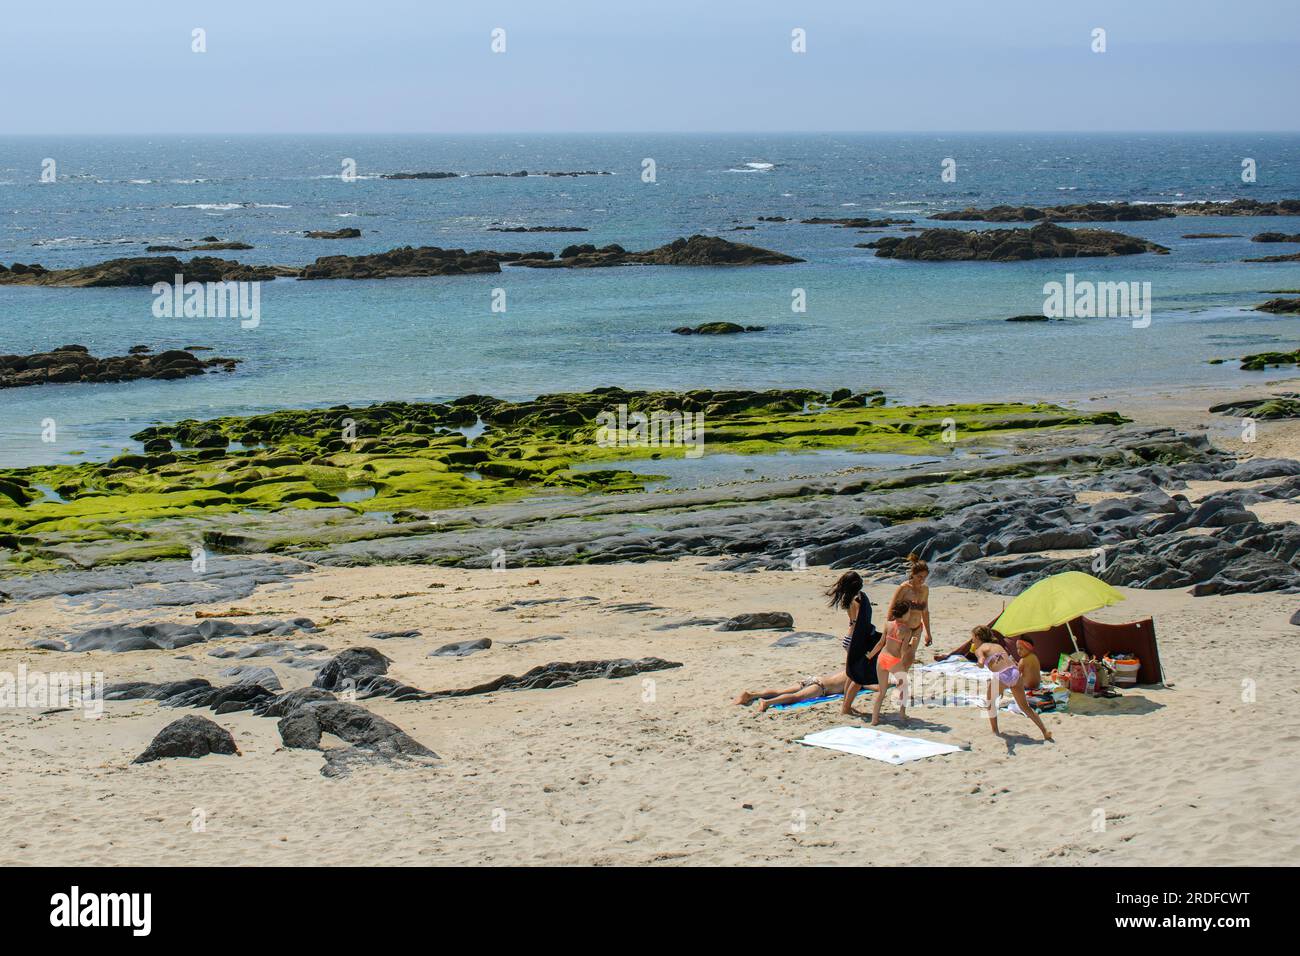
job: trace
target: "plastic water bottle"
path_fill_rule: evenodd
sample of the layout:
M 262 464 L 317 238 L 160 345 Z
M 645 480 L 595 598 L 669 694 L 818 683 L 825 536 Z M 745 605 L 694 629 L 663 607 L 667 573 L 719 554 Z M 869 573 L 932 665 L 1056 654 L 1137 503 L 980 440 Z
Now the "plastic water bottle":
M 1086 696 L 1095 696 L 1097 679 L 1096 668 L 1094 663 L 1090 661 L 1086 665 Z

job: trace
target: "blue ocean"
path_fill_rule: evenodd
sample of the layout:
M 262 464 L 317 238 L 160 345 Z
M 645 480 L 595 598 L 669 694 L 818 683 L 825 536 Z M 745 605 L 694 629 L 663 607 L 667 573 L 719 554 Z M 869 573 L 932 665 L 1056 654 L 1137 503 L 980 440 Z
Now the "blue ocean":
M 1292 135 L 554 135 L 341 137 L 0 137 L 0 260 L 60 268 L 143 254 L 146 244 L 188 244 L 209 236 L 252 244 L 251 251 L 205 253 L 250 263 L 304 264 L 319 256 L 381 251 L 405 245 L 555 252 L 576 241 L 644 250 L 693 233 L 713 234 L 804 258 L 805 264 L 746 268 L 504 269 L 500 275 L 358 281 L 264 282 L 259 326 L 245 329 L 234 319 L 155 318 L 149 288 L 69 289 L 0 286 L 0 353 L 28 353 L 76 343 L 105 356 L 142 344 L 156 349 L 204 346 L 243 360 L 237 371 L 178 381 L 44 386 L 0 391 L 0 466 L 71 460 L 70 451 L 98 457 L 132 446 L 128 436 L 150 422 L 297 407 L 398 399 L 437 400 L 474 392 L 513 399 L 605 385 L 639 388 L 844 386 L 883 389 L 892 400 L 912 403 L 1004 398 L 1069 399 L 1163 385 L 1234 383 L 1264 378 L 1211 360 L 1297 344 L 1296 319 L 1249 311 L 1275 290 L 1300 289 L 1300 264 L 1243 264 L 1245 258 L 1296 251 L 1296 246 L 1251 243 L 1259 231 L 1300 232 L 1300 218 L 1182 218 L 1100 225 L 1169 246 L 1173 254 L 1014 263 L 930 263 L 882 259 L 856 246 L 884 234 L 796 221 L 813 217 L 893 217 L 924 224 L 935 211 L 1004 203 L 1039 205 L 1101 201 L 1188 203 L 1200 200 L 1300 198 L 1300 136 Z M 1020 324 L 1005 318 L 1043 310 L 1043 286 L 1070 272 L 1081 280 L 1150 282 L 1154 306 L 1149 328 L 1120 318 Z M 603 170 L 613 175 L 382 179 L 398 171 L 519 172 Z M 765 326 L 763 334 L 721 337 L 677 336 L 670 329 L 716 319 Z M 490 226 L 584 226 L 585 234 L 503 234 Z M 312 240 L 304 231 L 360 228 L 359 240 Z M 46 418 L 60 426 L 57 445 L 40 441 Z M 1256 182 L 1241 181 L 1246 157 L 1257 165 Z M 46 159 L 55 160 L 56 181 L 40 182 Z M 1235 234 L 1233 239 L 1183 239 L 1204 232 Z M 947 158 L 956 161 L 955 182 L 940 176 Z M 492 311 L 495 289 L 505 290 L 505 311 Z M 803 290 L 807 310 L 794 312 L 795 290 Z

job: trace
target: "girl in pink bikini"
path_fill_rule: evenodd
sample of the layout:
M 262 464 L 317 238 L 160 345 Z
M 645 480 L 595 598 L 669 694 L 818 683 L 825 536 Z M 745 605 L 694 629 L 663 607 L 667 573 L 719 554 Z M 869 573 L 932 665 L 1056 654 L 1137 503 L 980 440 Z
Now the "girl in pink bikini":
M 994 639 L 992 629 L 985 625 L 981 625 L 972 629 L 971 650 L 979 664 L 994 673 L 996 679 L 991 682 L 989 701 L 989 716 L 991 728 L 995 734 L 1000 736 L 997 721 L 997 704 L 1003 688 L 1009 688 L 1022 713 L 1026 715 L 1035 723 L 1046 741 L 1052 741 L 1053 737 L 1026 698 L 1024 687 L 1024 675 L 1003 646 Z

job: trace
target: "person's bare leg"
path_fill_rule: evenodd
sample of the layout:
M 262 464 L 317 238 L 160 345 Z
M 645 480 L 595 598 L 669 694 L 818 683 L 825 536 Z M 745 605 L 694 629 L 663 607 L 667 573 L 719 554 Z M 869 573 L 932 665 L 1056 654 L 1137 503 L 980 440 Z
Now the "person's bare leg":
M 881 707 L 889 688 L 889 674 L 878 662 L 877 667 L 878 689 L 874 696 L 871 723 L 873 727 L 879 724 Z
M 1043 735 L 1045 741 L 1053 740 L 1052 736 L 1037 713 L 1029 703 L 1025 694 L 1023 686 L 1023 676 L 1012 688 L 1013 697 L 1023 713 L 1033 721 Z
M 995 736 L 1000 736 L 997 720 L 997 706 L 1000 695 L 1001 683 L 995 675 L 990 683 L 987 699 L 987 715 L 989 719 L 991 729 Z
M 897 685 L 899 694 L 899 715 L 900 721 L 905 722 L 908 720 L 906 709 L 907 696 L 908 692 L 908 672 L 905 670 L 899 670 L 896 675 L 898 681 Z
M 776 697 L 785 694 L 797 692 L 801 685 L 795 684 L 784 688 L 755 691 L 742 691 L 732 702 L 737 705 L 747 705 L 757 699 Z
M 801 687 L 791 693 L 784 693 L 768 699 L 759 700 L 759 711 L 764 712 L 773 705 L 794 703 L 817 696 L 819 692 L 818 685 L 813 684 Z
M 862 686 L 850 679 L 846 684 L 841 709 L 841 714 L 846 715 L 853 713 L 852 708 L 853 701 L 861 689 Z

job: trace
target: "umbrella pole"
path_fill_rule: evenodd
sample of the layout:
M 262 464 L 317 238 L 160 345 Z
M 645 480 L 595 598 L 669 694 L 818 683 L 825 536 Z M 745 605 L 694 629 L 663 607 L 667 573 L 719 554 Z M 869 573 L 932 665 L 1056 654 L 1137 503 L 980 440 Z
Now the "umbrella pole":
M 1070 624 L 1067 620 L 1066 624 L 1067 630 L 1074 648 L 1075 652 L 1079 652 L 1078 644 L 1070 626 Z

